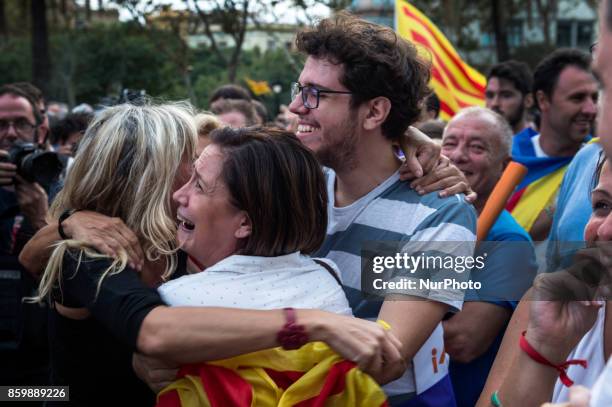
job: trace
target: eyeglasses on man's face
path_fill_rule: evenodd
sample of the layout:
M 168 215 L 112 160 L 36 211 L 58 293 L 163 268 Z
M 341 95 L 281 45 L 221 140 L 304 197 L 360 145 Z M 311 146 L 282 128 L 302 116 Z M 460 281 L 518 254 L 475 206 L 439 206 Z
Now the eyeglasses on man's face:
M 309 109 L 317 109 L 319 105 L 320 93 L 345 94 L 352 94 L 352 92 L 346 91 L 322 90 L 310 85 L 303 86 L 296 82 L 291 84 L 291 100 L 293 101 L 297 96 L 301 92 L 302 102 L 305 107 Z
M 0 135 L 5 135 L 9 130 L 10 126 L 12 126 L 15 132 L 21 136 L 25 136 L 26 137 L 31 135 L 33 131 L 36 126 L 30 123 L 27 119 L 23 118 L 19 118 L 14 120 L 10 120 L 0 119 Z

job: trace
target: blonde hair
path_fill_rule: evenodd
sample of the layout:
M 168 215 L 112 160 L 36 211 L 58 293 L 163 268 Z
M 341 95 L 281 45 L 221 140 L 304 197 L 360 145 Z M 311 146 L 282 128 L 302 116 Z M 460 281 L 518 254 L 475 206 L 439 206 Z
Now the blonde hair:
M 162 277 L 166 278 L 171 275 L 177 265 L 175 240 L 176 222 L 173 218 L 171 202 L 175 176 L 183 158 L 193 159 L 197 141 L 197 134 L 192 107 L 187 103 L 153 104 L 149 102 L 141 106 L 126 104 L 107 108 L 96 117 L 87 130 L 81 142 L 78 153 L 63 186 L 50 208 L 50 218 L 57 219 L 66 208 L 95 211 L 110 217 L 119 217 L 138 236 L 146 257 L 150 261 L 165 259 L 165 270 Z M 96 252 L 82 242 L 74 240 L 63 240 L 56 245 L 40 283 L 38 296 L 32 300 L 41 301 L 61 278 L 63 259 L 68 250 L 78 251 L 79 266 L 83 255 L 93 259 L 109 257 Z M 123 250 L 102 275 L 98 283 L 98 292 L 104 278 L 122 271 L 127 265 L 127 254 Z
M 211 132 L 217 128 L 222 127 L 222 123 L 218 119 L 213 113 L 203 111 L 195 115 L 195 121 L 198 132 L 198 137 L 208 137 Z

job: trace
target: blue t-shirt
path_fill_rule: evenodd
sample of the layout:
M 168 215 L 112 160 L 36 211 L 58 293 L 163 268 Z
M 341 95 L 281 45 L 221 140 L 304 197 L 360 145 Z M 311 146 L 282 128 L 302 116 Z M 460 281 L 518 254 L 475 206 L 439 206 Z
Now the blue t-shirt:
M 569 165 L 560 188 L 557 204 L 550 233 L 548 239 L 549 241 L 546 254 L 547 268 L 552 271 L 567 263 L 562 259 L 569 259 L 574 252 L 582 246 L 578 243 L 572 243 L 584 241 L 584 230 L 592 211 L 590 194 L 593 187 L 592 182 L 600 153 L 602 149 L 600 143 L 591 143 L 580 150 Z
M 489 232 L 484 242 L 479 247 L 476 254 L 487 252 L 486 268 L 481 271 L 471 272 L 471 280 L 481 282 L 483 287 L 480 293 L 466 291 L 466 301 L 473 301 L 478 300 L 495 304 L 513 311 L 517 305 L 521 295 L 529 288 L 537 270 L 534 251 L 529 235 L 516 221 L 508 211 L 503 210 Z M 449 370 L 457 401 L 458 407 L 467 406 L 471 407 L 475 405 L 483 388 L 504 334 L 505 327 L 497 336 L 488 350 L 483 354 L 471 362 L 466 364 L 455 362 L 451 359 Z M 524 243 L 509 244 L 504 242 L 522 242 Z

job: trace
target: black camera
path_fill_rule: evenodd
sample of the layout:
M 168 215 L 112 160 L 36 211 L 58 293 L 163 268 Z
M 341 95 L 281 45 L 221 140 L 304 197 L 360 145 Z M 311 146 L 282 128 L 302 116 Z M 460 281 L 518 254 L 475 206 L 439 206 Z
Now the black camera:
M 13 147 L 8 151 L 10 157 L 1 156 L 0 161 L 12 163 L 17 166 L 17 174 L 30 182 L 36 182 L 47 189 L 52 183 L 58 179 L 63 170 L 63 165 L 57 153 L 41 149 L 32 143 L 15 143 Z

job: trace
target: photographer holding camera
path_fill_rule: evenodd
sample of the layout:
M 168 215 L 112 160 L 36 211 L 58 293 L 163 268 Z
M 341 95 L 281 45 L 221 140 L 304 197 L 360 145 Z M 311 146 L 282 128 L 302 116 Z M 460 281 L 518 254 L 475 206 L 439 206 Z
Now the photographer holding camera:
M 37 136 L 44 134 L 37 129 L 44 120 L 30 96 L 18 87 L 10 85 L 0 86 L 0 358 L 3 362 L 0 368 L 0 385 L 32 384 L 37 386 L 47 382 L 48 353 L 46 343 L 46 308 L 22 303 L 22 297 L 31 295 L 37 284 L 20 265 L 17 258 L 22 248 L 36 231 L 45 225 L 50 200 L 60 188 L 58 178 L 62 167 L 56 154 L 42 150 L 37 146 L 44 141 Z

